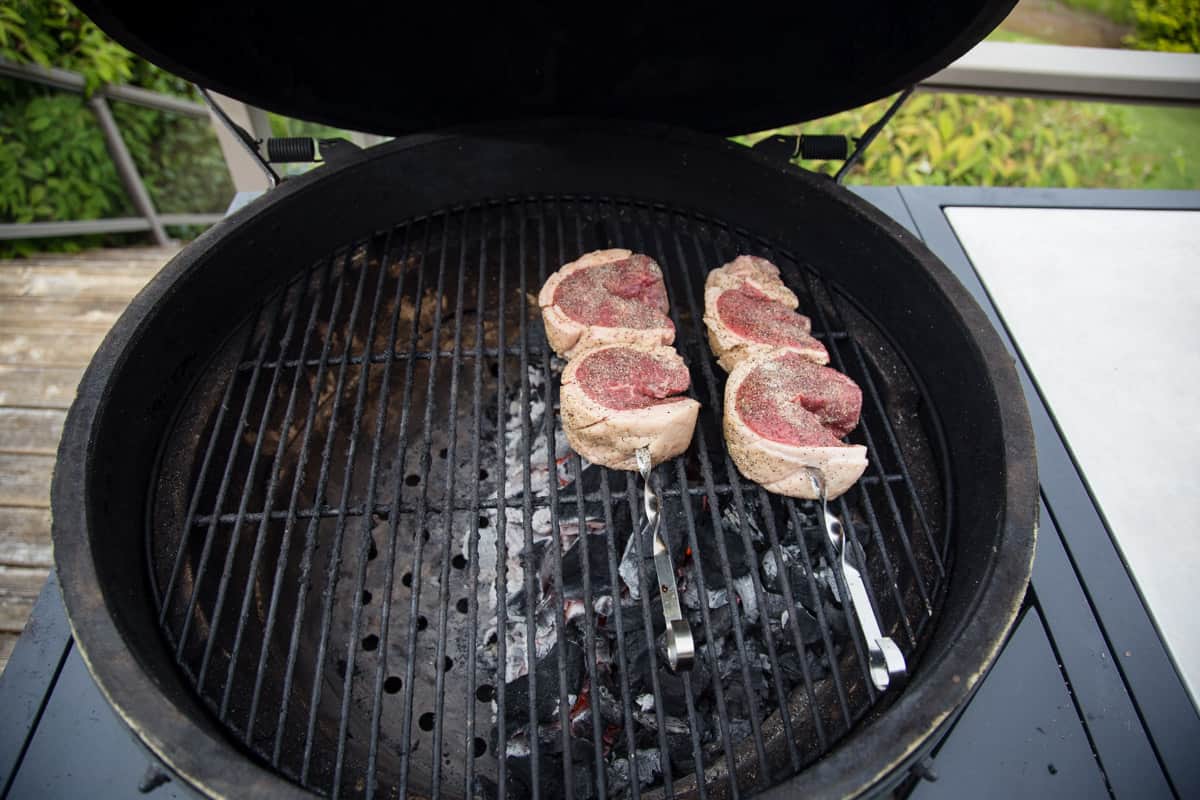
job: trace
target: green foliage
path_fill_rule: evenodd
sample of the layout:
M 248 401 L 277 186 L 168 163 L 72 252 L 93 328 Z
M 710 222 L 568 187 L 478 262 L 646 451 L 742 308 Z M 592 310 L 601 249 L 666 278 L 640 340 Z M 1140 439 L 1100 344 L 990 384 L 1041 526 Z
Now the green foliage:
M 848 177 L 849 183 L 936 185 L 1096 187 L 1143 187 L 1156 181 L 1163 169 L 1183 171 L 1179 155 L 1156 154 L 1152 142 L 1130 147 L 1139 129 L 1124 107 L 1106 105 L 964 95 L 920 93 L 911 98 L 871 146 L 860 165 Z M 886 100 L 804 125 L 736 138 L 747 145 L 771 133 L 823 133 L 860 134 L 881 115 L 890 100 Z M 805 162 L 804 166 L 829 173 L 836 172 L 837 162 Z
M 0 220 L 18 222 L 104 218 L 136 214 L 113 165 L 96 119 L 80 95 L 47 89 L 23 81 L 0 79 Z M 190 83 L 162 71 L 111 41 L 76 8 L 60 0 L 0 0 L 0 56 L 19 63 L 33 63 L 72 70 L 85 75 L 89 92 L 106 83 L 125 83 L 192 99 L 197 95 Z M 233 191 L 217 142 L 207 122 L 120 103 L 111 103 L 113 115 L 157 209 L 164 213 L 222 211 Z M 142 241 L 145 237 L 109 236 L 0 243 L 0 257 L 25 254 L 39 250 L 69 250 L 111 242 Z
M 1134 32 L 1126 40 L 1127 45 L 1139 49 L 1175 52 L 1200 52 L 1200 0 L 1131 0 L 1136 23 Z
M 1133 23 L 1135 19 L 1131 0 L 1058 0 L 1064 5 L 1071 8 L 1087 11 L 1107 17 L 1115 22 L 1128 25 Z

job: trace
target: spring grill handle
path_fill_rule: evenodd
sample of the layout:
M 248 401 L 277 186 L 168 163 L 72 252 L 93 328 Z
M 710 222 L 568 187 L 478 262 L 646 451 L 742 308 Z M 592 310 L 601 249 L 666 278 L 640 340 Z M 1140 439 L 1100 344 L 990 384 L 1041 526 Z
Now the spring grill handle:
M 824 473 L 810 467 L 809 476 L 818 499 L 818 513 L 820 521 L 838 557 L 840 569 L 849 592 L 849 598 L 862 635 L 867 645 L 870 677 L 876 689 L 881 692 L 885 691 L 894 680 L 906 675 L 906 663 L 902 652 L 891 638 L 883 635 L 876 612 L 871 603 L 862 574 L 848 559 L 844 528 L 840 519 L 829 511 Z

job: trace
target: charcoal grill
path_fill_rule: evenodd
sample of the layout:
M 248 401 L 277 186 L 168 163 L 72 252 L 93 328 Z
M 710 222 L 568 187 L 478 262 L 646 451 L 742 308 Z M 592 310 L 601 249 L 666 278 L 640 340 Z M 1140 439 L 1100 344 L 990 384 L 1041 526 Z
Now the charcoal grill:
M 1037 500 L 1032 435 L 1012 366 L 985 318 L 947 271 L 909 235 L 831 183 L 713 138 L 648 124 L 540 120 L 404 138 L 283 186 L 199 238 L 141 293 L 94 359 L 67 424 L 54 485 L 56 557 L 78 643 L 105 694 L 147 745 L 185 780 L 214 795 L 314 792 L 338 796 L 731 797 L 769 789 L 848 795 L 894 787 L 977 685 L 1014 618 L 1029 575 Z M 719 434 L 723 382 L 701 333 L 703 275 L 741 252 L 776 261 L 838 367 L 864 387 L 863 423 L 851 437 L 870 451 L 869 473 L 837 505 L 882 621 L 911 664 L 908 686 L 876 693 L 833 555 L 808 504 L 771 496 L 737 475 Z M 601 246 L 645 251 L 663 265 L 678 341 L 703 409 L 689 453 L 658 468 L 667 534 L 700 648 L 693 673 L 667 668 L 648 546 L 635 537 L 636 558 L 618 563 L 641 512 L 634 476 L 587 465 L 561 447 L 556 410 L 558 372 L 537 314 L 536 289 L 557 266 Z

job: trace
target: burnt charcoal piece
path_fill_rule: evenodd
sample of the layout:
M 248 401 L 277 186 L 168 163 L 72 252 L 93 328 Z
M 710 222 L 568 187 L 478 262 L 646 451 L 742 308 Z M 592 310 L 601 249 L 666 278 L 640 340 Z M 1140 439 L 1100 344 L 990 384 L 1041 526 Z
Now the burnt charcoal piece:
M 693 628 L 693 635 L 698 644 L 707 642 L 710 638 L 718 641 L 728 635 L 732 630 L 732 612 L 728 604 L 709 611 L 709 626 L 701 624 Z
M 660 666 L 658 676 L 662 699 L 664 715 L 676 717 L 684 720 L 688 719 L 685 689 L 683 675 L 671 672 L 667 666 Z M 702 654 L 694 663 L 689 675 L 692 685 L 693 697 L 697 698 L 707 690 L 711 679 L 706 658 Z
M 641 604 L 622 609 L 623 636 L 631 681 L 649 680 L 650 648 L 653 644 L 646 639 Z M 661 639 L 665 628 L 661 600 L 656 594 L 650 601 L 650 613 L 655 640 Z M 615 626 L 616 620 L 610 616 L 609 623 Z M 615 640 L 616 634 L 615 627 L 611 633 Z M 617 652 L 614 641 L 613 652 Z
M 779 659 L 781 672 L 787 680 L 796 683 L 804 682 L 804 677 L 799 654 L 792 650 L 779 655 Z M 829 662 L 823 653 L 811 648 L 806 648 L 804 656 L 807 661 L 810 679 L 815 682 L 829 675 Z
M 579 537 L 562 556 L 562 573 L 564 598 L 580 598 L 584 596 L 582 550 L 579 541 L 586 540 L 588 550 L 588 563 L 593 597 L 610 592 L 612 584 L 608 570 L 607 553 L 607 537 L 602 531 Z M 544 585 L 550 585 L 554 577 L 554 558 L 544 558 L 541 567 L 541 578 Z
M 698 550 L 696 554 L 703 570 L 703 574 L 707 587 L 712 590 L 726 586 L 719 547 L 713 530 L 711 513 L 703 512 L 695 515 Z M 735 579 L 748 574 L 752 560 L 757 561 L 757 557 L 747 554 L 741 535 L 735 524 L 721 526 L 719 533 L 723 540 L 728 557 L 731 576 Z M 728 519 L 736 521 L 736 512 Z
M 536 681 L 536 711 L 538 722 L 548 722 L 557 719 L 559 696 L 559 646 L 557 642 L 546 655 L 538 661 L 535 667 Z M 529 675 L 524 675 L 507 684 L 506 695 L 506 729 L 510 732 L 525 726 L 529 721 Z M 567 694 L 577 694 L 582 685 L 584 671 L 583 650 L 577 643 L 566 640 L 566 656 Z
M 547 800 L 556 800 L 567 796 L 563 782 L 563 754 L 551 753 L 543 749 L 539 751 L 539 774 L 532 774 L 532 760 L 529 756 L 507 757 L 508 775 L 508 797 L 532 797 L 532 788 L 536 783 L 541 797 Z M 594 778 L 594 755 L 591 741 L 582 739 L 572 739 L 571 775 L 573 795 L 577 800 L 593 800 L 596 796 L 596 782 Z
M 814 614 L 799 603 L 794 607 L 782 596 L 767 592 L 764 598 L 767 608 L 767 614 L 771 630 L 776 637 L 787 643 L 792 641 L 792 629 L 791 624 L 793 612 L 799 629 L 802 643 L 809 644 L 821 641 L 821 628 Z

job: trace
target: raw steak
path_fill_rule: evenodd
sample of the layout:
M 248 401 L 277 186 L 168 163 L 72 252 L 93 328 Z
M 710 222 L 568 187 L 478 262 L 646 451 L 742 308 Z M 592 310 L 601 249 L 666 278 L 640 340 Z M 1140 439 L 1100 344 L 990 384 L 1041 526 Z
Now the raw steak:
M 615 469 L 636 470 L 635 450 L 649 446 L 653 463 L 658 463 L 682 453 L 690 442 L 697 418 L 699 402 L 681 395 L 690 386 L 690 375 L 682 359 L 670 346 L 603 345 L 578 353 L 567 365 L 562 376 L 560 398 L 563 429 L 572 448 L 589 461 Z
M 867 465 L 865 446 L 842 443 L 841 438 L 857 426 L 861 407 L 861 390 L 851 379 L 834 370 L 810 362 L 796 352 L 781 350 L 744 358 L 730 374 L 725 391 L 724 435 L 732 458 L 743 475 L 772 492 L 799 498 L 815 499 L 806 469 L 813 466 L 823 471 L 829 498 L 841 495 L 861 476 Z
M 539 295 L 547 337 L 555 352 L 566 358 L 591 347 L 603 344 L 624 343 L 651 346 L 673 344 L 675 328 L 667 315 L 668 301 L 660 267 L 647 256 L 622 249 L 611 249 L 592 252 L 562 267 L 547 280 Z
M 706 280 L 704 318 L 711 347 L 724 370 L 731 371 L 746 357 L 775 350 L 792 351 L 817 364 L 828 364 L 829 357 L 825 347 L 811 335 L 811 320 L 793 310 L 799 305 L 796 296 L 780 281 L 778 268 L 767 260 L 751 256 L 741 256 L 709 274 Z

